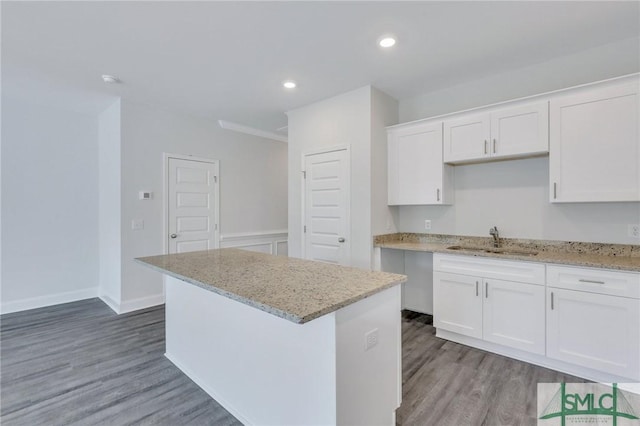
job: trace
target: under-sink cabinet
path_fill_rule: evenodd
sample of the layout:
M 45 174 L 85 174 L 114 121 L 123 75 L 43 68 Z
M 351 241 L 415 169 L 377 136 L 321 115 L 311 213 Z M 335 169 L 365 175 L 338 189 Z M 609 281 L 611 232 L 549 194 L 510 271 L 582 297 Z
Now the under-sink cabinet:
M 451 204 L 453 195 L 453 171 L 452 167 L 443 163 L 442 144 L 442 121 L 433 123 L 422 123 L 390 128 L 388 132 L 388 205 L 418 205 Z
M 488 111 L 479 113 L 472 113 L 449 119 L 444 121 L 444 162 L 453 164 L 525 157 L 549 153 L 548 124 L 549 126 L 548 102 L 544 101 Z
M 548 265 L 547 270 L 547 357 L 636 380 L 640 380 L 640 274 L 596 269 Z
M 544 265 L 530 262 L 506 261 L 465 256 L 434 254 L 434 324 L 436 328 L 533 353 L 545 355 L 545 310 Z

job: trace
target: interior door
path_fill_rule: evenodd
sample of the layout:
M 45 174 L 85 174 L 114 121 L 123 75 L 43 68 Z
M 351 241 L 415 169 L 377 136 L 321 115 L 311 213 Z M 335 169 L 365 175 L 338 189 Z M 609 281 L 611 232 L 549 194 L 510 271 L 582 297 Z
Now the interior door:
M 168 158 L 168 250 L 169 254 L 217 248 L 219 239 L 218 222 L 219 212 L 218 199 L 218 163 L 174 158 Z
M 343 265 L 350 265 L 350 238 L 349 215 L 350 191 L 349 178 L 350 168 L 348 151 L 344 149 L 328 152 L 304 156 L 304 192 L 304 258 Z

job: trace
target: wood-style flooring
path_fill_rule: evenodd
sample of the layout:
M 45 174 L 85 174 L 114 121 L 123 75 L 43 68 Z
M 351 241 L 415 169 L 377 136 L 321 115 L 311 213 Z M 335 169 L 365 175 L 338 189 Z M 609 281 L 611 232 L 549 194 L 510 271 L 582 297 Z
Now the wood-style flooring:
M 117 316 L 97 298 L 83 301 L 6 315 L 0 317 L 0 421 L 3 426 L 16 425 L 238 425 L 238 421 L 168 361 L 164 356 L 164 310 L 162 306 Z M 536 386 L 538 382 L 581 381 L 577 378 L 436 338 L 430 316 L 404 312 L 403 317 L 403 404 L 397 412 L 398 425 L 534 425 L 536 421 Z

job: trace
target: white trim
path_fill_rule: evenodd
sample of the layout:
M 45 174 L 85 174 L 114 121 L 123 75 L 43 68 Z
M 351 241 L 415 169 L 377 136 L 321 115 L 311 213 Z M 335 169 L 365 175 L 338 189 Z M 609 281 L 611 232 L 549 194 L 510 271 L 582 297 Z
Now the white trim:
M 230 241 L 247 239 L 252 238 L 269 238 L 285 236 L 288 234 L 288 230 L 284 229 L 284 230 L 261 231 L 255 232 L 229 233 L 220 236 L 220 241 Z
M 349 173 L 347 173 L 346 179 L 346 183 L 348 194 L 347 198 L 349 202 L 346 207 L 346 217 L 348 233 L 349 264 L 351 264 L 351 241 L 352 230 L 350 217 L 351 207 L 350 203 L 351 197 L 351 175 L 352 169 L 350 144 L 345 145 L 339 145 L 303 152 L 301 156 L 301 172 L 300 176 L 301 182 L 301 226 L 300 230 L 301 240 L 301 258 L 306 259 L 306 233 L 304 232 L 306 213 L 305 205 L 306 197 L 306 173 L 305 160 L 307 156 L 322 154 L 345 150 L 346 154 Z
M 274 243 L 270 241 L 266 241 L 262 242 L 259 242 L 247 244 L 231 245 L 226 246 L 225 248 L 233 248 L 244 249 L 249 247 L 266 246 L 267 246 L 269 251 L 268 254 L 274 254 Z
M 288 255 L 288 239 L 283 239 L 285 240 L 278 240 L 274 241 L 275 255 L 281 255 L 280 252 L 279 245 L 282 244 L 287 244 L 287 257 Z
M 3 302 L 0 306 L 0 313 L 5 314 L 33 309 L 66 303 L 87 299 L 98 297 L 99 287 L 92 288 L 67 292 L 18 300 L 9 302 Z
M 472 112 L 478 112 L 486 109 L 498 107 L 513 103 L 527 101 L 531 101 L 547 97 L 560 95 L 572 91 L 590 87 L 595 85 L 615 83 L 622 80 L 629 79 L 640 76 L 639 72 L 625 75 L 603 80 L 583 84 L 551 91 L 536 94 L 508 100 L 495 103 L 452 112 L 428 117 L 384 127 L 388 130 L 393 130 L 400 127 L 408 126 L 425 122 L 432 120 L 441 119 L 452 117 L 460 114 L 464 114 Z
M 539 355 L 493 343 L 441 329 L 436 329 L 436 337 L 476 348 L 522 361 L 586 379 L 603 383 L 628 383 L 635 382 L 634 380 L 567 363 L 549 358 L 543 355 Z
M 255 136 L 262 137 L 268 139 L 286 143 L 288 142 L 288 137 L 272 132 L 266 131 L 235 123 L 223 120 L 218 120 L 219 126 L 224 129 Z
M 163 188 L 162 192 L 163 224 L 162 238 L 163 244 L 163 254 L 168 254 L 169 214 L 168 201 L 169 181 L 168 183 L 169 173 L 169 159 L 175 159 L 201 162 L 214 164 L 218 178 L 215 183 L 214 198 L 215 207 L 214 216 L 214 223 L 218 225 L 214 233 L 214 248 L 219 248 L 221 239 L 220 234 L 221 227 L 220 220 L 220 181 L 221 181 L 219 160 L 217 160 L 189 155 L 179 154 L 174 154 L 163 152 Z
M 98 297 L 118 315 L 151 307 L 164 304 L 165 302 L 165 298 L 164 293 L 129 300 L 118 303 L 106 294 L 101 295 Z

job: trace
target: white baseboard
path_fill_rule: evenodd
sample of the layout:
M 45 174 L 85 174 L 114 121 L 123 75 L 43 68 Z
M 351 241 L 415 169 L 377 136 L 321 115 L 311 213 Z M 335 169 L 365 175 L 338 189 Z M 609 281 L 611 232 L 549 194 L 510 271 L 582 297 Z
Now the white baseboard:
M 116 314 L 122 314 L 155 306 L 160 305 L 165 303 L 164 293 L 153 295 L 119 302 L 104 294 L 99 295 L 100 299 L 112 309 Z
M 636 380 L 615 375 L 571 364 L 561 361 L 552 359 L 545 356 L 531 353 L 471 337 L 440 329 L 436 329 L 436 337 L 448 340 L 494 353 L 564 373 L 596 382 L 605 383 L 634 383 Z
M 195 383 L 224 408 L 244 425 L 251 425 L 253 423 L 246 419 L 237 409 L 222 398 L 216 390 L 205 384 L 203 380 L 202 380 L 189 369 L 184 366 L 185 365 L 168 353 L 165 353 L 165 357 L 170 361 L 180 370 Z
M 86 299 L 98 297 L 99 289 L 96 287 L 87 289 L 54 294 L 50 295 L 18 300 L 9 302 L 3 302 L 0 306 L 0 313 L 4 314 L 39 308 Z

